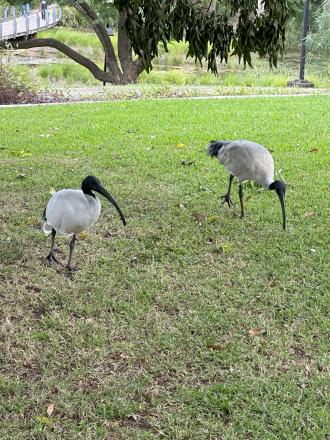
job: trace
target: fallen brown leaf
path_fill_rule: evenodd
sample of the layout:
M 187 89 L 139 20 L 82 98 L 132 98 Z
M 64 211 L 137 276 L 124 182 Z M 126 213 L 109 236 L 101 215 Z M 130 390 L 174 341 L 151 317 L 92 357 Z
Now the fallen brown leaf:
M 300 358 L 310 358 L 310 354 L 309 356 L 302 348 L 298 347 L 292 347 L 294 354 Z
M 219 351 L 224 349 L 227 345 L 227 343 L 221 343 L 223 344 L 218 343 L 214 343 L 216 344 L 212 344 L 208 345 L 208 348 L 212 348 L 211 349 Z
M 248 333 L 249 333 L 250 336 L 253 336 L 266 335 L 267 331 L 265 329 L 259 328 L 252 328 L 254 329 L 250 329 Z
M 277 280 L 274 279 L 270 280 L 269 285 L 269 287 L 275 287 L 276 285 L 276 281 Z
M 193 211 L 192 216 L 196 222 L 197 223 L 200 225 L 201 225 L 204 219 L 204 218 L 203 214 L 197 213 L 198 212 L 194 212 Z
M 186 208 L 184 204 L 183 203 L 180 203 L 176 204 L 176 206 L 182 209 L 185 209 Z
M 304 217 L 310 217 L 315 215 L 315 212 L 313 211 L 308 211 L 304 213 Z
M 274 273 L 270 272 L 268 275 L 269 285 L 269 287 L 275 287 L 276 285 L 276 278 Z
M 54 411 L 54 404 L 49 404 L 48 408 L 47 409 L 47 414 L 50 418 L 51 417 Z
M 310 152 L 318 152 L 319 150 L 320 149 L 316 147 L 312 147 L 310 150 Z
M 305 370 L 305 374 L 308 380 L 309 378 L 310 380 L 310 378 L 312 374 L 312 369 L 311 365 L 306 365 Z

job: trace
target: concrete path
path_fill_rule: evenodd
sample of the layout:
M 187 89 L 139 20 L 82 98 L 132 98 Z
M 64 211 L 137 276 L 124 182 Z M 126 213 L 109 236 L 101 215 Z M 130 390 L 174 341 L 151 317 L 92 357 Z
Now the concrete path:
M 330 95 L 329 91 L 322 90 L 318 91 L 321 93 L 315 93 L 315 88 L 313 93 L 301 93 L 279 94 L 261 94 L 239 95 L 225 95 L 195 96 L 191 97 L 183 96 L 180 97 L 176 96 L 143 97 L 139 96 L 127 98 L 123 97 L 119 98 L 109 99 L 100 96 L 96 96 L 92 99 L 85 96 L 85 99 L 81 98 L 71 98 L 71 100 L 63 102 L 44 103 L 36 104 L 16 104 L 0 105 L 0 109 L 20 107 L 41 106 L 84 104 L 108 103 L 115 101 L 122 101 L 143 99 L 154 100 L 169 100 L 173 99 L 188 100 L 214 99 L 216 100 L 239 99 L 257 99 L 268 98 L 272 99 L 279 98 L 286 98 L 290 97 L 294 98 L 298 97 L 321 96 L 329 97 Z

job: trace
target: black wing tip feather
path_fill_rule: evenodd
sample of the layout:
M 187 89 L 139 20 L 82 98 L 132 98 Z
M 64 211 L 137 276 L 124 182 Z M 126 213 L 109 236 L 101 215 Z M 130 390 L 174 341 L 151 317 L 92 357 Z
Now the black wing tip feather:
M 208 146 L 207 153 L 211 156 L 217 156 L 220 150 L 226 143 L 225 141 L 221 141 L 211 140 Z

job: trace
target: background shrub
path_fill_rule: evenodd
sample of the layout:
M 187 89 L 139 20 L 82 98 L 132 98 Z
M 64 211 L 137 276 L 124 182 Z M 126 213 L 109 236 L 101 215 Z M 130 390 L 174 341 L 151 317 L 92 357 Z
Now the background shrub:
M 42 103 L 60 101 L 64 99 L 59 95 L 54 93 L 50 94 L 40 91 L 27 82 L 25 72 L 20 72 L 14 68 L 5 65 L 0 62 L 0 104 L 13 104 L 36 103 Z

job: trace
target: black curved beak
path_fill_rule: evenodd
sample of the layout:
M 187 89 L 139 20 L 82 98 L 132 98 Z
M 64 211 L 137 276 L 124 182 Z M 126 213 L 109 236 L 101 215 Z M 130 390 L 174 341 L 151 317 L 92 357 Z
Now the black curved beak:
M 279 190 L 275 191 L 277 192 L 280 202 L 282 210 L 283 222 L 283 229 L 286 229 L 286 217 L 285 200 L 285 190 Z
M 124 216 L 116 201 L 114 199 L 107 191 L 102 185 L 99 185 L 93 189 L 98 192 L 110 201 L 111 204 L 115 207 L 118 212 L 124 226 L 125 224 L 126 226 L 126 221 Z

